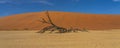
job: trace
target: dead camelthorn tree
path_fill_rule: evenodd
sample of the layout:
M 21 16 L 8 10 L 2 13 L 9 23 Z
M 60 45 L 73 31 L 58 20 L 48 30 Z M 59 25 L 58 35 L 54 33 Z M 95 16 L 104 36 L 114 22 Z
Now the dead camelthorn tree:
M 59 33 L 63 33 L 67 32 L 67 29 L 62 27 L 60 27 L 53 23 L 49 15 L 49 12 L 47 11 L 45 12 L 48 19 L 48 20 L 47 22 L 44 18 L 40 18 L 43 20 L 40 20 L 40 22 L 48 24 L 50 24 L 50 26 L 45 27 L 41 30 L 37 33 L 43 33 L 47 31 L 52 31 L 49 33 L 53 33 L 52 32 L 57 30 Z

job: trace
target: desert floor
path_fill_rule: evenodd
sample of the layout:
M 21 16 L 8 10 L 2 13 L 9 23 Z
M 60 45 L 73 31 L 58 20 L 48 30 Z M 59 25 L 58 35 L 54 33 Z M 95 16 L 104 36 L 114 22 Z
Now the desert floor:
M 120 31 L 119 29 L 117 30 L 110 30 L 96 31 L 90 30 L 89 32 L 85 32 L 71 33 L 66 33 L 62 34 L 54 33 L 50 34 L 48 33 L 42 34 L 38 33 L 34 33 L 38 31 L 0 31 L 0 48 L 120 48 Z

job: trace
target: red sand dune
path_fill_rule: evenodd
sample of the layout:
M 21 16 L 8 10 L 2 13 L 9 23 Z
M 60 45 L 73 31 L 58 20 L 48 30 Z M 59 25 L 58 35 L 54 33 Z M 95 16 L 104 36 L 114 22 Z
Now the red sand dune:
M 67 12 L 54 12 L 50 11 L 49 14 L 50 12 L 50 16 L 52 20 L 56 25 L 67 28 L 73 27 L 74 28 L 78 28 L 82 29 L 80 28 L 95 29 L 99 30 L 104 29 L 120 29 L 120 15 L 109 15 L 93 14 L 86 14 Z M 25 29 L 34 30 L 41 29 L 46 26 L 48 26 L 48 24 L 44 24 L 38 21 L 39 19 L 40 21 L 40 17 L 45 18 L 47 21 L 47 18 L 45 12 L 33 12 L 35 13 L 30 13 L 22 14 L 14 15 L 5 17 L 1 17 L 0 20 L 0 30 L 21 30 Z

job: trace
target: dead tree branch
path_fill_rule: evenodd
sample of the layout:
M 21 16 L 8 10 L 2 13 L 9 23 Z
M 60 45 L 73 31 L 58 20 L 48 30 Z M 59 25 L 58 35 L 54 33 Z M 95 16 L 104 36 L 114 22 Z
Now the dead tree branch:
M 52 32 L 58 30 L 60 34 L 61 33 L 67 32 L 67 29 L 62 27 L 60 27 L 54 24 L 51 19 L 49 15 L 49 12 L 47 10 L 45 13 L 48 19 L 48 20 L 47 22 L 44 18 L 40 18 L 43 20 L 40 20 L 40 22 L 50 24 L 52 26 L 48 26 L 39 31 L 39 33 L 44 33 L 46 31 L 51 31 Z

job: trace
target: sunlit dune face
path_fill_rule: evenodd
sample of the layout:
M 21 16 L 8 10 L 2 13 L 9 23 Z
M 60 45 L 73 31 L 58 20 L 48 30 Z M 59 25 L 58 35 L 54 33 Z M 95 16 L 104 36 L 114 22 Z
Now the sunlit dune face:
M 77 13 L 61 12 L 49 12 L 51 18 L 54 23 L 55 24 L 62 27 L 67 28 L 73 27 L 74 28 L 78 28 L 83 29 L 81 28 L 94 29 L 99 29 L 97 30 L 102 29 L 119 29 L 120 27 L 120 21 L 119 23 L 120 19 L 120 16 L 118 15 L 105 15 L 89 14 L 83 14 Z M 17 29 L 15 30 L 19 29 L 22 30 L 27 28 L 28 29 L 33 30 L 38 29 L 36 30 L 44 28 L 45 26 L 49 26 L 49 24 L 46 24 L 42 23 L 39 21 L 41 17 L 47 20 L 49 19 L 47 18 L 45 12 L 36 12 L 34 13 L 19 14 L 17 15 L 9 16 L 1 18 L 0 19 L 0 29 L 3 30 L 12 30 Z

